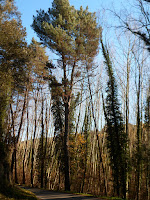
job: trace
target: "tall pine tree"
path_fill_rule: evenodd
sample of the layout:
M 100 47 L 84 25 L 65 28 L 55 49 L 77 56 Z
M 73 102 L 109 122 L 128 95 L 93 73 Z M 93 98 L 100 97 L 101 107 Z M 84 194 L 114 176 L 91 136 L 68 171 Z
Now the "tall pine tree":
M 34 30 L 40 38 L 45 45 L 59 56 L 59 66 L 62 70 L 62 79 L 60 83 L 63 93 L 63 101 L 65 117 L 64 124 L 64 154 L 65 166 L 64 170 L 65 174 L 65 190 L 70 190 L 69 153 L 68 143 L 69 137 L 69 115 L 75 77 L 75 74 L 82 69 L 79 66 L 79 62 L 87 60 L 91 62 L 98 51 L 99 39 L 99 28 L 96 21 L 95 13 L 90 13 L 87 7 L 84 11 L 81 6 L 80 10 L 76 10 L 73 6 L 70 5 L 68 0 L 54 0 L 52 4 L 52 8 L 49 8 L 47 12 L 41 10 L 37 12 L 37 16 L 34 16 L 34 20 L 32 26 Z

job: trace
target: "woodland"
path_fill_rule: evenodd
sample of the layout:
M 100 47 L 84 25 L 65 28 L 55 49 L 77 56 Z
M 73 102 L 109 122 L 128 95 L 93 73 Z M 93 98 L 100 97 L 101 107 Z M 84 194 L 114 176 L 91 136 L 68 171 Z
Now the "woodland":
M 135 0 L 134 12 L 130 13 L 129 7 L 119 13 L 114 10 L 107 10 L 115 19 L 116 25 L 108 28 L 106 20 L 98 13 L 93 13 L 89 11 L 88 7 L 77 10 L 74 6 L 70 5 L 69 0 L 54 0 L 48 11 L 38 10 L 33 19 L 32 28 L 38 36 L 38 42 L 33 38 L 29 45 L 26 40 L 26 29 L 22 26 L 21 15 L 16 6 L 14 0 L 0 0 L 0 191 L 15 184 L 23 184 L 27 186 L 43 188 L 51 190 L 68 191 L 91 194 L 102 197 L 118 197 L 123 199 L 150 200 L 150 67 L 149 63 L 150 47 L 150 0 Z M 108 30 L 113 29 L 112 39 L 111 34 L 107 34 Z M 49 52 L 53 53 L 56 59 L 52 59 Z

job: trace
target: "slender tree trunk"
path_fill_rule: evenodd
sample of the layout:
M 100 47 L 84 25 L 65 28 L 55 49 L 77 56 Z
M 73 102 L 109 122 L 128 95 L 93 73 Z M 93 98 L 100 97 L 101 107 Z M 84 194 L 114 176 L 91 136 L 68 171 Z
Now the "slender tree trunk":
M 70 180 L 69 165 L 69 159 L 68 140 L 69 139 L 68 134 L 69 134 L 68 130 L 69 126 L 68 127 L 69 121 L 69 109 L 68 102 L 66 102 L 65 105 L 65 127 L 64 142 L 64 149 L 65 159 L 64 157 L 65 165 L 65 191 L 70 191 L 70 182 L 69 178 Z
M 46 118 L 45 116 L 46 124 L 46 139 L 45 144 L 44 155 L 44 159 L 46 159 L 46 154 L 47 150 L 46 152 L 47 148 L 47 144 L 48 130 L 48 118 L 47 111 L 48 113 L 47 108 L 47 103 L 46 105 Z M 47 187 L 47 174 L 46 171 L 47 173 L 46 166 L 46 162 L 45 164 L 44 174 L 45 178 L 45 190 Z
M 66 69 L 66 65 L 64 61 L 64 57 L 62 60 L 63 60 L 63 64 L 64 76 L 64 82 L 65 96 L 64 100 L 65 112 L 65 125 L 64 142 L 64 163 L 65 167 L 64 165 L 65 179 L 65 191 L 70 191 L 70 176 L 69 167 L 70 169 L 69 164 L 69 148 L 68 144 L 69 140 L 69 95 L 70 91 L 67 90 L 67 82 Z
M 83 178 L 81 190 L 81 193 L 83 193 L 84 189 L 86 175 L 87 167 L 87 162 L 88 158 L 87 160 L 88 154 L 88 136 L 89 128 L 90 124 L 91 124 L 89 119 L 90 115 L 89 111 L 90 103 L 88 103 L 88 105 L 85 111 L 85 116 L 84 123 L 83 127 L 84 125 L 84 131 L 83 129 L 84 135 L 84 136 L 86 143 L 85 150 L 85 154 L 84 169 Z
M 44 140 L 43 142 L 44 136 L 44 119 L 43 115 L 44 103 L 43 96 L 42 98 L 42 125 L 41 123 L 42 127 L 42 131 L 41 140 L 42 138 L 41 144 L 42 142 L 41 147 L 41 158 L 42 156 L 41 165 L 41 188 L 43 188 L 44 174 L 44 153 L 43 149 L 44 151 L 43 146 Z
M 25 111 L 26 106 L 26 102 L 27 90 L 26 90 L 24 98 L 24 101 L 22 111 L 21 118 L 18 130 L 17 136 L 15 137 L 14 128 L 14 124 L 13 126 L 13 134 L 15 138 L 14 137 L 14 150 L 12 156 L 11 170 L 13 173 L 13 168 L 15 162 L 15 183 L 19 184 L 18 183 L 17 170 L 17 157 L 16 159 L 17 155 L 16 156 L 17 152 L 17 144 L 18 144 L 21 132 L 21 130 L 23 123 L 23 119 Z M 12 105 L 11 108 L 12 115 L 13 117 L 13 114 Z M 14 123 L 14 119 L 12 116 L 13 125 Z
M 137 186 L 136 188 L 137 200 L 139 200 L 140 196 L 140 171 L 141 155 L 141 140 L 140 125 L 140 94 L 141 86 L 141 82 L 140 77 L 141 79 L 140 70 L 139 68 L 139 80 L 138 84 L 137 99 L 137 175 L 136 173 L 137 179 Z M 139 67 L 140 69 L 140 66 Z
M 106 192 L 106 188 L 105 173 L 105 169 L 103 164 L 102 153 L 101 144 L 98 134 L 98 130 L 97 126 L 96 119 L 94 112 L 94 108 L 92 94 L 91 86 L 89 77 L 88 72 L 88 66 L 86 66 L 87 73 L 88 77 L 88 83 L 90 95 L 90 99 L 92 108 L 92 114 L 94 121 L 94 123 L 96 131 L 96 136 L 98 144 L 100 158 L 100 162 L 102 166 L 103 176 L 104 180 L 105 194 L 106 195 L 107 195 Z
M 35 118 L 34 125 L 35 125 L 33 138 L 32 141 L 32 148 L 31 163 L 31 186 L 34 187 L 33 177 L 34 173 L 33 175 L 34 171 L 33 173 L 34 169 L 34 155 L 35 157 L 34 152 L 34 145 L 36 133 L 37 123 L 37 97 L 35 97 Z
M 147 112 L 148 110 L 147 115 L 148 115 L 147 118 L 148 119 L 147 126 L 147 135 L 148 133 L 147 142 L 147 146 L 149 147 L 147 147 L 150 152 L 150 79 L 149 81 L 149 88 L 148 93 L 147 97 L 148 95 L 147 105 L 148 103 L 147 108 L 148 109 Z M 146 176 L 147 174 L 146 179 L 146 187 L 148 200 L 150 200 L 150 157 L 148 156 L 147 162 L 148 161 L 147 165 L 147 169 Z
M 129 136 L 129 83 L 130 67 L 130 50 L 128 50 L 127 59 L 127 71 L 126 82 L 127 80 L 126 87 L 126 102 L 125 100 L 126 104 L 126 136 L 128 140 Z M 124 186 L 125 190 L 123 191 L 124 195 L 124 199 L 125 198 L 127 197 L 128 199 L 128 189 L 129 185 L 128 187 L 129 181 L 129 175 L 128 168 L 129 170 L 128 162 L 127 160 L 126 165 L 127 172 L 126 183 L 125 182 L 126 186 Z M 127 143 L 126 154 L 130 153 L 129 152 L 129 144 L 127 139 Z M 129 42 L 129 47 L 130 45 L 130 40 Z
M 25 150 L 23 158 L 23 184 L 25 184 L 25 158 L 28 144 L 28 140 L 29 128 L 29 117 L 28 104 L 28 93 L 27 96 L 27 107 L 26 105 L 27 109 L 27 127 L 26 132 L 27 130 L 26 135 L 27 135 L 26 142 Z
M 15 142 L 16 139 L 15 134 L 14 121 L 14 113 L 12 108 L 12 104 L 10 104 L 11 115 L 12 119 L 12 123 L 13 135 L 13 139 L 14 147 L 12 155 L 11 166 L 11 175 L 13 180 L 13 174 L 14 162 L 15 158 L 13 157 L 15 157 L 14 150 L 16 147 L 15 148 L 16 140 Z

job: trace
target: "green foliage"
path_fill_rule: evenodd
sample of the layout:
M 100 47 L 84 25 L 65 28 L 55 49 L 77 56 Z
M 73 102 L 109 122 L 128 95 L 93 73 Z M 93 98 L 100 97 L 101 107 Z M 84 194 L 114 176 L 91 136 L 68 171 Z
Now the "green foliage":
M 52 110 L 54 118 L 55 133 L 56 135 L 62 133 L 63 133 L 64 116 L 63 98 L 63 91 L 61 85 L 56 79 L 54 76 L 51 79 L 50 83 L 49 85 L 51 90 L 52 104 L 51 110 Z
M 98 46 L 99 42 L 99 29 L 97 25 L 95 14 L 89 12 L 87 7 L 85 11 L 81 6 L 80 10 L 76 10 L 73 6 L 70 5 L 68 0 L 54 0 L 52 4 L 52 8 L 50 8 L 46 14 L 43 10 L 38 11 L 36 18 L 34 15 L 34 20 L 32 26 L 35 31 L 46 46 L 52 50 L 57 52 L 58 56 L 65 56 L 65 59 L 70 63 L 76 60 L 80 60 L 85 59 L 85 55 L 89 59 L 94 57 L 97 53 Z M 74 59 L 71 61 L 72 57 Z
M 15 89 L 21 90 L 24 85 L 24 82 L 27 81 L 25 76 L 26 72 L 26 61 L 28 60 L 27 51 L 27 44 L 25 41 L 26 32 L 25 31 L 21 24 L 20 15 L 17 11 L 14 5 L 14 3 L 15 2 L 6 0 L 2 3 L 1 7 L 0 28 L 1 26 L 0 35 L 0 55 L 1 53 L 0 60 L 0 74 L 2 78 L 3 82 L 3 87 L 5 87 L 5 91 L 9 90 L 6 88 L 11 88 L 11 90 L 17 90 Z
M 51 74 L 50 67 L 48 69 L 47 65 L 49 64 L 49 60 L 47 55 L 46 54 L 46 48 L 44 47 L 38 42 L 33 38 L 32 37 L 32 41 L 28 48 L 28 54 L 30 61 L 29 59 L 28 68 L 28 74 L 29 80 L 30 78 L 29 84 L 31 84 L 31 88 L 35 88 L 34 83 L 38 83 L 37 82 L 41 84 L 45 83 L 45 80 L 49 78 L 50 74 Z
M 8 106 L 11 100 L 11 98 L 14 94 L 14 92 L 21 92 L 24 90 L 25 82 L 27 82 L 26 72 L 27 68 L 26 64 L 28 60 L 27 44 L 25 40 L 26 33 L 24 28 L 22 27 L 20 18 L 20 14 L 18 13 L 13 1 L 6 0 L 2 0 L 0 7 L 0 65 L 0 146 L 3 159 L 1 161 L 1 165 L 2 169 L 0 175 L 0 184 L 3 184 L 3 180 L 6 184 L 6 179 L 10 180 L 9 179 L 9 151 L 8 146 L 11 141 L 10 140 L 11 133 L 7 129 L 7 114 Z
M 120 111 L 120 105 L 118 101 L 118 97 L 117 86 L 114 75 L 112 64 L 110 59 L 108 50 L 106 46 L 105 47 L 101 38 L 102 50 L 105 61 L 107 72 L 109 78 L 106 91 L 107 93 L 106 103 L 104 107 L 105 117 L 107 125 L 107 147 L 109 151 L 110 156 L 110 160 L 113 172 L 114 182 L 114 187 L 117 192 L 117 196 L 123 195 L 125 198 L 126 194 L 126 175 L 127 171 L 126 167 L 127 157 L 126 153 L 127 147 L 127 140 L 124 129 L 124 124 L 121 112 Z
M 13 91 L 22 91 L 27 80 L 26 74 L 26 70 L 27 68 L 26 63 L 28 60 L 27 49 L 27 45 L 25 41 L 26 32 L 25 31 L 21 24 L 20 15 L 17 11 L 16 7 L 14 5 L 14 1 L 3 0 L 1 3 L 0 16 L 0 28 L 1 26 L 0 33 L 0 123 L 1 129 L 0 127 L 1 130 L 3 125 L 4 127 L 4 121 L 6 117 L 7 104 L 8 105 L 9 104 L 10 96 L 11 96 Z

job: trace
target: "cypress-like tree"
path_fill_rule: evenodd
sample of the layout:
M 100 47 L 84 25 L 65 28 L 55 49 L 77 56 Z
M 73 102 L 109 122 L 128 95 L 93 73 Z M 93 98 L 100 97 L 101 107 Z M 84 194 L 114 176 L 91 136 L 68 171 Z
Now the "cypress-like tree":
M 146 168 L 147 173 L 146 174 L 146 182 L 147 198 L 149 200 L 150 198 L 150 80 L 149 82 L 149 86 L 147 96 L 145 110 L 145 125 L 147 137 L 146 144 L 145 153 L 146 151 L 146 159 L 145 157 L 147 167 Z
M 126 152 L 127 144 L 127 140 L 126 135 L 124 129 L 124 124 L 121 112 L 120 111 L 120 106 L 118 98 L 117 86 L 114 73 L 113 68 L 108 49 L 107 48 L 103 43 L 102 37 L 101 39 L 101 43 L 103 55 L 105 60 L 105 64 L 108 76 L 107 88 L 106 91 L 107 95 L 105 104 L 104 105 L 104 112 L 107 125 L 107 147 L 109 151 L 110 159 L 110 163 L 111 163 L 114 181 L 114 192 L 117 192 L 118 197 L 119 196 L 126 197 L 126 177 L 127 171 L 126 167 L 127 157 Z

